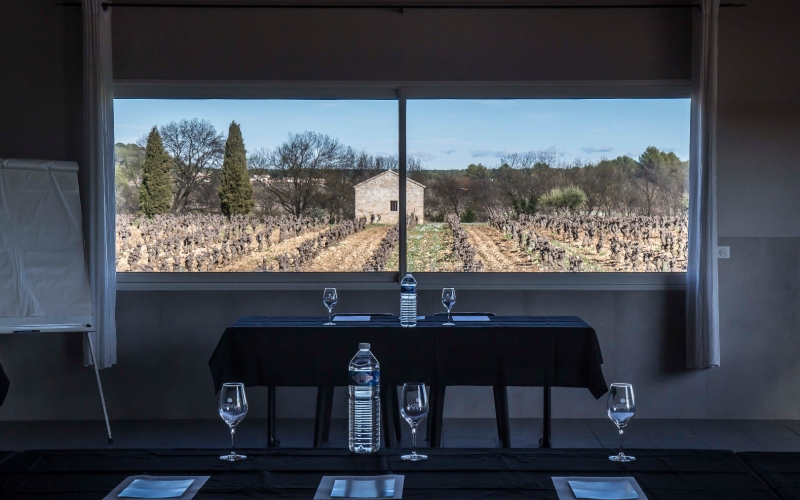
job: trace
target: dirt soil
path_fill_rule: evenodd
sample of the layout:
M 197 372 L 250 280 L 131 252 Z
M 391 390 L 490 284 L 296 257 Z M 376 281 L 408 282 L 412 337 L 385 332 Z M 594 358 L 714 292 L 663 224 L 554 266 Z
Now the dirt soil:
M 477 225 L 461 224 L 469 236 L 470 242 L 478 252 L 478 258 L 484 263 L 484 272 L 535 272 L 540 270 L 535 262 L 515 244 L 496 229 L 487 225 Z
M 344 240 L 333 246 L 325 249 L 302 269 L 303 272 L 362 272 L 362 266 L 369 261 L 375 249 L 379 247 L 381 241 L 388 231 L 390 226 L 386 225 L 371 225 L 364 230 L 348 237 Z
M 232 264 L 222 267 L 215 268 L 213 272 L 257 272 L 259 266 L 266 257 L 268 267 L 275 271 L 278 269 L 277 261 L 277 257 L 284 253 L 293 253 L 300 244 L 306 240 L 314 238 L 318 233 L 322 232 L 328 228 L 326 225 L 311 229 L 297 237 L 288 239 L 280 243 L 275 244 L 265 249 L 261 252 L 254 252 L 238 260 Z M 279 231 L 277 228 L 271 236 L 271 241 L 278 241 Z

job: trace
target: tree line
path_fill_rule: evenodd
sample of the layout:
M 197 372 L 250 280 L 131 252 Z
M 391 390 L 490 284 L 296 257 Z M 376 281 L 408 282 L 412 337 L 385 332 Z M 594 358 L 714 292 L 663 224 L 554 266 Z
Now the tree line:
M 664 215 L 671 216 L 684 214 L 688 209 L 688 162 L 682 161 L 675 153 L 662 151 L 651 145 L 636 159 L 626 156 L 602 160 L 596 163 L 584 163 L 579 160 L 570 163 L 562 162 L 552 150 L 510 154 L 500 159 L 498 166 L 488 167 L 482 164 L 472 164 L 463 170 L 409 170 L 409 177 L 426 185 L 425 201 L 426 220 L 443 220 L 450 213 L 458 214 L 462 222 L 485 221 L 495 214 L 522 214 L 531 215 L 541 212 L 555 214 L 579 213 L 591 215 L 636 215 L 647 216 Z
M 253 194 L 240 125 L 235 122 L 230 123 L 227 139 L 220 135 L 209 122 L 196 119 L 170 123 L 160 128 L 154 126 L 146 137 L 141 138 L 138 144 L 115 144 L 116 166 L 117 210 L 122 213 L 141 213 L 149 218 L 160 214 L 189 212 L 194 210 L 212 207 L 226 216 L 249 214 L 254 208 Z
M 364 151 L 358 151 L 327 135 L 313 132 L 289 134 L 286 141 L 274 149 L 262 148 L 249 153 L 245 149 L 239 124 L 232 123 L 227 138 L 218 133 L 210 122 L 194 118 L 157 127 L 133 144 L 116 143 L 117 210 L 121 213 L 140 213 L 149 216 L 166 213 L 221 213 L 231 215 L 257 212 L 263 215 L 284 215 L 338 218 L 353 218 L 355 214 L 355 185 L 388 169 L 398 170 L 398 159 L 394 156 L 372 155 Z M 408 164 L 419 168 L 415 159 Z
M 121 213 L 141 213 L 149 217 L 167 213 L 221 213 L 227 215 L 245 214 L 309 216 L 320 218 L 353 218 L 355 214 L 355 185 L 388 169 L 398 170 L 398 157 L 371 154 L 356 150 L 327 135 L 308 131 L 289 135 L 280 146 L 247 152 L 239 124 L 232 122 L 226 137 L 219 133 L 210 122 L 194 118 L 156 127 L 134 144 L 116 144 L 117 211 Z M 509 154 L 492 167 L 474 163 L 461 170 L 440 170 L 426 167 L 415 157 L 408 158 L 408 177 L 425 185 L 425 219 L 444 222 L 449 214 L 455 214 L 461 222 L 486 221 L 495 214 L 578 213 L 593 215 L 682 215 L 688 208 L 688 164 L 674 154 L 651 146 L 635 159 L 625 155 L 595 163 L 564 162 L 551 150 Z

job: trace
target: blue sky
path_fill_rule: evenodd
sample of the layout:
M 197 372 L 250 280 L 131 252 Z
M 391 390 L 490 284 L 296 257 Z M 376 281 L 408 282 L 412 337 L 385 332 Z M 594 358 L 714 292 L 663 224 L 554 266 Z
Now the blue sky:
M 594 161 L 626 154 L 635 157 L 650 145 L 674 152 L 682 159 L 689 159 L 690 99 L 637 99 L 541 100 L 412 100 L 407 105 L 408 152 L 421 159 L 425 168 L 461 169 L 473 162 L 495 167 L 505 153 L 552 149 L 565 161 L 575 160 Z M 290 132 L 296 133 L 308 130 L 327 134 L 354 148 L 374 154 L 393 155 L 397 153 L 397 101 L 315 100 L 133 100 L 117 99 L 115 103 L 115 142 L 134 142 L 154 125 L 164 125 L 170 121 L 196 117 L 208 120 L 221 132 L 226 133 L 231 120 L 241 123 L 246 149 L 271 148 L 281 144 Z

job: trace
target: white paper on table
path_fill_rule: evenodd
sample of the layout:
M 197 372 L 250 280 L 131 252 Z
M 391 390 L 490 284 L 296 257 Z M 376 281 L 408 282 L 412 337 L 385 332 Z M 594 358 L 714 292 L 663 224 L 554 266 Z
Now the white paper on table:
M 648 500 L 635 478 L 628 476 L 618 477 L 551 477 L 560 500 L 575 500 L 584 499 L 607 500 L 620 500 L 631 499 Z M 600 484 L 605 483 L 627 483 L 637 496 L 618 494 L 606 487 L 600 487 L 590 496 L 576 496 L 573 491 L 570 485 L 570 481 L 580 484 L 591 482 Z M 622 488 L 618 490 L 623 492 L 628 488 Z
M 358 316 L 352 315 L 354 316 L 344 315 L 334 315 L 333 321 L 348 322 L 367 322 L 371 320 L 371 316 Z
M 404 475 L 384 475 L 380 476 L 323 476 L 313 500 L 332 500 L 336 498 L 373 498 L 402 499 L 404 480 Z M 351 496 L 342 496 L 346 491 Z M 393 486 L 393 491 L 389 491 L 389 485 Z
M 425 316 L 417 316 L 417 318 L 415 318 L 419 321 L 420 320 L 424 320 L 425 318 Z
M 470 316 L 463 316 L 453 315 L 451 319 L 455 322 L 461 321 L 462 322 L 478 322 L 480 321 L 485 322 L 490 321 L 489 316 L 482 315 Z
M 119 498 L 177 498 L 181 500 L 191 500 L 211 476 L 156 476 L 140 475 L 138 476 L 129 476 L 124 480 L 106 496 L 103 500 L 111 500 Z

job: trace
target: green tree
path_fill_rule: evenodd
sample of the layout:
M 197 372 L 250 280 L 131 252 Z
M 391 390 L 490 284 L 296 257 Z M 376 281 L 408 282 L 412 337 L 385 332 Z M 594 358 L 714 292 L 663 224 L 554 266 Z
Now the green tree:
M 220 184 L 218 193 L 221 201 L 221 212 L 227 216 L 246 214 L 250 213 L 254 207 L 253 189 L 250 183 L 246 159 L 246 153 L 239 123 L 231 122 L 225 148 L 223 163 L 220 176 Z
M 576 212 L 582 208 L 586 203 L 587 199 L 586 194 L 579 188 L 575 186 L 568 186 L 564 188 L 555 188 L 550 191 L 541 198 L 542 205 L 559 211 L 563 210 L 565 211 Z
M 472 206 L 468 206 L 463 212 L 460 217 L 460 223 L 472 223 L 477 220 L 477 216 Z
M 170 157 L 164 149 L 162 139 L 155 125 L 148 136 L 145 151 L 144 160 L 142 166 L 142 179 L 139 191 L 139 209 L 148 217 L 152 217 L 157 214 L 169 213 L 173 201 L 172 186 L 172 179 L 170 173 L 172 162 Z
M 478 163 L 479 164 L 471 164 L 467 167 L 466 172 L 467 176 L 475 179 L 488 180 L 491 176 L 489 169 L 482 164 Z
M 140 139 L 140 144 L 115 143 L 115 176 L 116 198 L 116 208 L 118 213 L 135 213 L 139 211 L 139 192 L 141 188 L 142 165 L 144 160 L 147 135 Z

